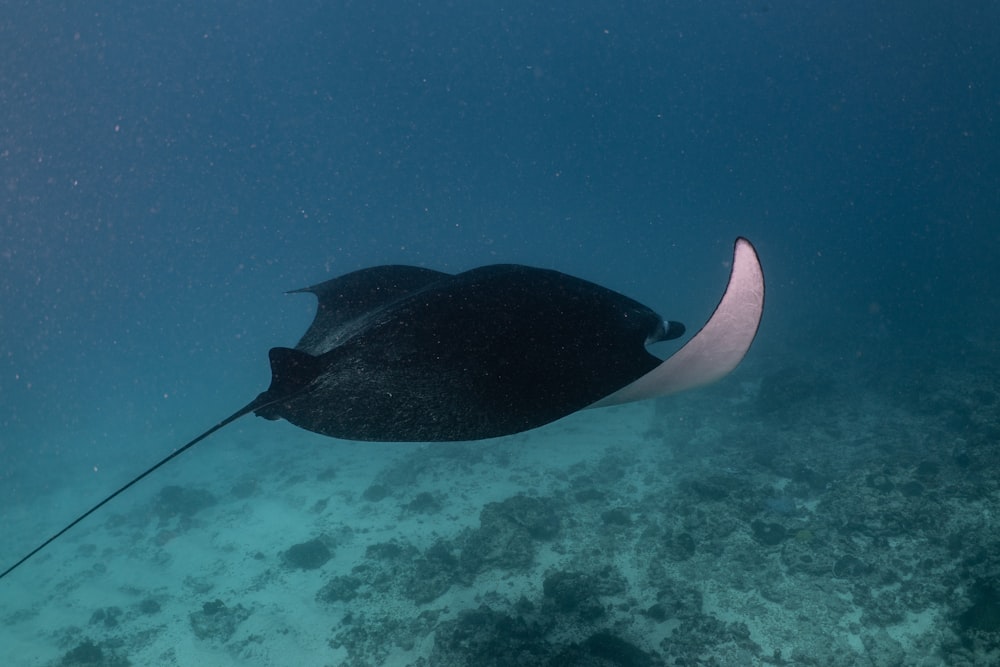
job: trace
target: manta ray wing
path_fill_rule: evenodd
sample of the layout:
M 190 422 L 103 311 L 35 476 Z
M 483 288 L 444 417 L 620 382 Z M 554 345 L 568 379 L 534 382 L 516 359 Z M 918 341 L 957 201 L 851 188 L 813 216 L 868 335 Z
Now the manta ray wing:
M 721 300 L 710 319 L 698 333 L 673 355 L 644 376 L 596 403 L 591 407 L 600 407 L 667 395 L 705 385 L 724 377 L 736 367 L 744 357 L 756 335 L 762 315 L 764 302 L 764 277 L 757 253 L 749 241 L 741 237 L 736 240 L 729 282 Z
M 516 265 L 492 265 L 433 281 L 419 289 L 355 317 L 350 335 L 320 356 L 310 357 L 302 351 L 271 351 L 275 378 L 289 378 L 288 383 L 268 391 L 281 398 L 255 410 L 260 417 L 283 418 L 307 430 L 345 439 L 376 441 L 430 441 L 473 440 L 511 434 L 540 426 L 583 408 L 653 369 L 661 361 L 645 350 L 645 343 L 665 337 L 663 319 L 652 310 L 612 290 L 559 272 Z

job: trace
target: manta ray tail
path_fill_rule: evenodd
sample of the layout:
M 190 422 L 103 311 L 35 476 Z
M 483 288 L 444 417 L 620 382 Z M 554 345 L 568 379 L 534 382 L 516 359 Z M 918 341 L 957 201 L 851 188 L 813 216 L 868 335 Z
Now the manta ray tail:
M 134 485 L 215 432 L 242 416 L 261 406 L 259 402 L 265 394 L 261 394 L 258 398 L 165 457 L 100 501 L 43 542 L 1 573 L 1 580 L 46 547 L 102 507 Z
M 305 388 L 316 376 L 318 372 L 317 357 L 298 350 L 286 348 L 273 348 L 269 353 L 272 375 L 272 381 L 268 390 L 260 394 L 248 404 L 163 458 L 97 503 L 35 548 L 0 574 L 0 580 L 6 576 L 64 534 L 118 496 L 172 460 L 217 431 L 239 418 L 254 411 L 260 410 Z

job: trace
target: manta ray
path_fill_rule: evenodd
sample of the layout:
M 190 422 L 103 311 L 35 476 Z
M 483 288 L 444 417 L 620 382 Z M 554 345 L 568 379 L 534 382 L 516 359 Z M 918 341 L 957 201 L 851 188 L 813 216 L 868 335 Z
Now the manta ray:
M 362 269 L 295 292 L 312 293 L 319 301 L 315 318 L 295 348 L 273 348 L 268 352 L 272 377 L 268 388 L 239 410 L 173 452 L 103 499 L 2 573 L 4 577 L 118 495 L 221 428 L 250 412 L 270 420 L 282 419 L 314 433 L 355 441 L 411 441 L 428 442 L 481 440 L 532 430 L 578 411 L 667 395 L 713 382 L 738 366 L 756 335 L 764 304 L 764 279 L 757 253 L 747 239 L 737 238 L 727 288 L 709 321 L 674 354 L 664 361 L 646 349 L 649 344 L 681 337 L 684 326 L 621 294 L 591 282 L 556 271 L 513 264 L 488 265 L 453 275 L 414 266 L 390 265 Z

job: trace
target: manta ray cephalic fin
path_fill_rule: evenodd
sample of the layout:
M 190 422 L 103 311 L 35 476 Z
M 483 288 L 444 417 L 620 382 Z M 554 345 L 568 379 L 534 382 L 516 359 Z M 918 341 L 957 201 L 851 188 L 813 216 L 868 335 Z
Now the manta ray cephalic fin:
M 762 315 L 764 300 L 764 276 L 756 251 L 747 239 L 740 237 L 735 242 L 734 255 L 728 285 L 712 316 L 702 329 L 677 352 L 651 371 L 628 385 L 589 407 L 602 407 L 667 395 L 708 384 L 722 378 L 734 369 L 744 357 L 755 337 Z

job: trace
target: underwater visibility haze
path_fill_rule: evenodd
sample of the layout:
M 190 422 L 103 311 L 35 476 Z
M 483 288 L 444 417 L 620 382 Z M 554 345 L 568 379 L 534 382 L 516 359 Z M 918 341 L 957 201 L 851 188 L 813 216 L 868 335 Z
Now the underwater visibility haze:
M 1000 239 L 1000 6 L 984 0 L 956 4 L 829 2 L 297 3 L 17 4 L 0 16 L 0 563 L 3 569 L 264 389 L 248 411 L 302 425 L 241 418 L 106 504 L 0 580 L 0 660 L 6 665 L 923 665 L 994 665 L 1000 658 L 1000 423 L 997 244 Z M 762 286 L 744 309 L 716 308 L 729 278 L 741 276 L 740 247 L 759 257 L 767 276 L 767 307 L 758 331 Z M 714 372 L 716 336 L 734 330 L 746 334 Z M 676 396 L 663 378 L 719 379 Z M 308 284 L 319 299 L 284 295 Z

